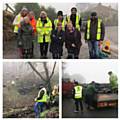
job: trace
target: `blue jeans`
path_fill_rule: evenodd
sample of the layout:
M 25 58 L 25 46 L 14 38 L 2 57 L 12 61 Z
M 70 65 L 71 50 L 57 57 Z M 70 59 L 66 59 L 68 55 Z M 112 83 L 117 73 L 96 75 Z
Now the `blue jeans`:
M 94 40 L 90 40 L 88 41 L 88 45 L 89 51 L 90 59 L 98 59 L 99 57 L 99 51 L 100 53 L 99 45 L 99 41 Z
M 40 113 L 43 112 L 43 108 L 44 104 L 41 102 L 36 102 L 34 105 L 35 116 L 36 118 L 40 118 Z

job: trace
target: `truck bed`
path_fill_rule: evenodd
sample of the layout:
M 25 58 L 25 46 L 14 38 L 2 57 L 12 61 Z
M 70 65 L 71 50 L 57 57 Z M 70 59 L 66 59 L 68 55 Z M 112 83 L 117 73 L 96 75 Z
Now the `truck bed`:
M 117 107 L 118 105 L 118 95 L 116 94 L 98 94 L 97 97 L 97 99 L 96 103 L 97 101 L 96 107 L 98 108 L 111 107 Z
M 110 101 L 117 101 L 118 99 L 118 95 L 116 94 L 98 94 L 97 97 L 97 102 L 98 102 L 107 101 L 105 102 Z

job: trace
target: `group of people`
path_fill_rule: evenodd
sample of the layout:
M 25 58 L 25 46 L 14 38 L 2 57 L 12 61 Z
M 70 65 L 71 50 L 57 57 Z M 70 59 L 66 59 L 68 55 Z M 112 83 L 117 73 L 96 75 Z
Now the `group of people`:
M 93 81 L 89 84 L 87 86 L 84 92 L 83 90 L 83 86 L 81 85 L 76 81 L 74 81 L 75 87 L 74 85 L 73 94 L 73 98 L 75 102 L 75 111 L 73 112 L 79 112 L 79 105 L 81 109 L 82 114 L 84 110 L 83 107 L 83 99 L 84 99 L 86 103 L 87 105 L 87 109 L 94 109 L 93 107 L 95 106 L 97 97 L 96 94 L 97 96 L 98 91 L 96 87 L 96 83 Z M 111 92 L 112 93 L 118 93 L 118 79 L 117 75 L 116 75 L 111 71 L 108 72 L 109 78 L 109 84 Z M 84 95 L 84 98 L 83 97 Z
M 59 106 L 59 93 L 58 86 L 55 85 L 53 88 L 52 93 L 48 93 L 48 91 L 45 87 L 44 85 L 40 85 L 38 94 L 36 98 L 35 97 L 35 102 L 34 106 L 35 116 L 36 118 L 40 118 L 41 117 L 41 113 L 45 111 L 45 110 L 50 108 L 50 100 L 52 103 L 51 104 L 54 106 Z
M 24 7 L 21 11 L 15 18 L 13 22 L 14 28 L 14 32 L 16 35 L 20 56 L 23 58 L 32 58 L 34 53 L 34 40 L 38 39 L 37 40 L 40 47 L 40 51 L 41 55 L 40 58 L 47 58 L 48 48 L 51 53 L 52 53 L 52 57 L 55 59 L 60 59 L 63 55 L 63 49 L 64 43 L 67 50 L 68 55 L 67 58 L 70 59 L 78 59 L 79 57 L 80 49 L 82 45 L 81 38 L 81 29 L 82 21 L 81 17 L 77 13 L 77 8 L 73 7 L 71 10 L 71 15 L 64 17 L 63 13 L 62 11 L 58 11 L 57 16 L 57 18 L 53 21 L 52 22 L 45 11 L 41 11 L 40 15 L 37 21 L 35 18 L 35 16 L 33 11 L 28 11 L 28 9 Z M 85 42 L 88 43 L 89 53 L 89 55 L 91 59 L 95 59 L 99 58 L 99 43 L 104 40 L 105 30 L 104 25 L 101 19 L 99 18 L 98 17 L 96 12 L 92 12 L 91 15 L 86 24 L 85 35 Z

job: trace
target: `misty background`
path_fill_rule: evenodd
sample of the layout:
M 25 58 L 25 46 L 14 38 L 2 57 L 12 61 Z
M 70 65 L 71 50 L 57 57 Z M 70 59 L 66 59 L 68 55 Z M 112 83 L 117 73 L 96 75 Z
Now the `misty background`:
M 63 76 L 62 74 L 63 79 L 70 79 L 71 81 L 76 80 L 82 83 L 89 83 L 93 81 L 94 81 L 98 83 L 109 83 L 109 77 L 108 72 L 111 71 L 117 75 L 118 73 L 118 66 L 117 62 L 105 61 L 88 61 L 90 62 L 86 61 L 82 62 L 84 61 L 80 62 L 73 62 L 63 63 Z
M 72 7 L 77 7 L 78 9 L 78 11 L 79 13 L 84 11 L 90 8 L 90 7 L 94 7 L 99 3 L 55 3 L 49 2 L 51 3 L 37 3 L 41 6 L 45 6 L 47 8 L 50 6 L 54 8 L 55 8 L 56 12 L 60 10 L 62 10 L 64 14 L 70 14 L 70 11 Z M 110 6 L 114 9 L 117 10 L 118 8 L 118 4 L 116 3 L 101 3 L 104 5 L 108 7 Z M 14 7 L 16 3 L 9 3 L 10 6 L 14 9 L 16 9 Z M 5 3 L 3 7 L 5 9 L 6 8 Z

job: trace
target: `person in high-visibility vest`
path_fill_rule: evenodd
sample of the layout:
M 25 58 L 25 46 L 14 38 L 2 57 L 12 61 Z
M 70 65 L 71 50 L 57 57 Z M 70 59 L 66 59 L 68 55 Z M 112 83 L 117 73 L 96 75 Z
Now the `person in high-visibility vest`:
M 83 105 L 82 101 L 83 95 L 83 87 L 81 85 L 80 86 L 76 80 L 75 83 L 75 84 L 73 92 L 73 98 L 75 101 L 75 106 L 76 108 L 74 112 L 79 112 L 79 104 L 81 108 L 81 112 L 83 112 Z
M 112 91 L 113 93 L 118 91 L 118 79 L 117 75 L 116 75 L 111 71 L 108 72 L 109 77 L 110 85 L 112 89 Z
M 66 21 L 67 23 L 71 21 L 74 27 L 75 28 L 79 30 L 80 32 L 80 27 L 82 23 L 82 21 L 80 15 L 77 14 L 77 8 L 73 7 L 72 9 L 71 7 L 71 15 L 70 15 L 66 17 Z
M 64 20 L 63 13 L 62 11 L 58 11 L 57 14 L 57 19 L 55 19 L 53 25 L 53 29 L 57 29 L 57 25 L 60 21 L 62 24 L 62 28 L 63 32 L 65 29 L 66 21 Z
M 20 22 L 22 22 L 24 17 L 26 17 L 28 14 L 29 13 L 27 8 L 23 7 L 19 14 L 16 16 L 13 22 L 14 28 L 14 33 L 18 33 L 18 30 L 20 26 Z
M 52 29 L 52 24 L 51 20 L 47 17 L 47 13 L 44 11 L 43 10 L 40 14 L 40 18 L 38 18 L 37 22 L 36 27 L 38 38 L 38 42 L 40 45 L 41 58 L 47 58 L 48 46 L 51 40 L 50 37 Z
M 20 27 L 20 23 L 24 20 L 22 19 L 28 15 L 28 9 L 24 7 L 23 7 L 18 15 L 17 14 L 13 22 L 14 29 L 15 37 L 16 41 L 18 37 L 18 31 Z M 17 41 L 18 51 L 20 57 L 22 58 L 23 56 L 22 57 L 22 52 L 21 43 L 18 42 L 20 41 Z
M 43 108 L 46 104 L 47 103 L 49 98 L 47 92 L 46 88 L 41 85 L 40 88 L 39 93 L 38 91 L 38 95 L 35 99 L 34 112 L 35 110 L 35 117 L 38 118 L 40 117 L 40 113 L 43 112 Z
M 91 18 L 89 19 L 88 20 L 86 25 L 85 34 L 85 40 L 88 44 L 89 51 L 89 55 L 90 59 L 96 59 L 100 58 L 99 55 L 100 52 L 98 51 L 100 51 L 99 46 L 99 42 L 104 40 L 105 32 L 105 28 L 103 23 L 101 19 L 99 18 L 98 17 L 96 12 L 92 12 L 91 14 Z

